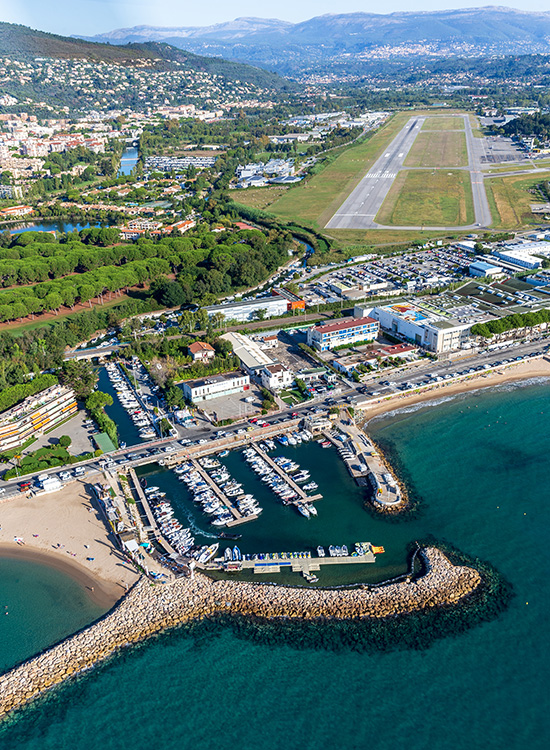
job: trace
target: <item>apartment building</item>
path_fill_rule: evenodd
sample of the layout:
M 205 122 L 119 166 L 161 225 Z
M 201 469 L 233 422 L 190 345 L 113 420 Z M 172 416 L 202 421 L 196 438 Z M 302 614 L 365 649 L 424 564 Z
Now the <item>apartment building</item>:
M 31 438 L 43 434 L 76 412 L 78 408 L 73 390 L 65 386 L 55 385 L 28 398 L 0 415 L 0 451 L 4 451 L 18 447 Z

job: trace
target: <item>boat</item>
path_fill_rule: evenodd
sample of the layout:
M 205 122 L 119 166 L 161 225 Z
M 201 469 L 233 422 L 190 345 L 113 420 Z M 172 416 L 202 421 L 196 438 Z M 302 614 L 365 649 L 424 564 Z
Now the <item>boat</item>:
M 227 450 L 222 450 L 218 455 L 218 456 L 223 458 L 229 454 L 229 451 Z
M 221 539 L 233 540 L 237 540 L 241 538 L 243 536 L 240 534 L 235 534 L 227 532 L 221 532 L 216 536 Z
M 300 503 L 296 503 L 296 507 L 301 514 L 305 517 L 309 518 L 310 517 L 310 513 L 308 508 L 304 505 Z
M 306 506 L 311 515 L 315 516 L 319 515 L 318 514 L 317 508 L 314 505 L 310 504 Z
M 323 547 L 319 545 L 317 548 L 317 553 L 319 557 L 325 557 L 325 551 Z
M 236 545 L 233 549 L 232 557 L 233 561 L 241 561 L 242 559 L 242 554 L 240 550 Z
M 324 448 L 328 448 L 332 445 L 331 444 L 329 440 L 326 440 L 321 442 L 321 446 Z
M 220 544 L 216 543 L 211 545 L 199 556 L 198 561 L 203 564 L 209 563 L 207 562 L 212 559 L 218 550 Z
M 225 548 L 224 557 L 224 562 L 228 562 L 233 560 L 233 555 L 232 551 L 230 547 Z
M 319 581 L 318 577 L 311 573 L 304 571 L 303 570 L 302 574 L 308 583 L 315 583 Z

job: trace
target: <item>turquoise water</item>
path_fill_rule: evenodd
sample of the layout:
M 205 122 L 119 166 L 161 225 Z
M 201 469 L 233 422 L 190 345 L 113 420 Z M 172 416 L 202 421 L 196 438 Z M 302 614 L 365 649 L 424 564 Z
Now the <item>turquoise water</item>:
M 65 233 L 74 231 L 78 231 L 92 227 L 109 226 L 108 224 L 103 224 L 98 223 L 94 224 L 86 223 L 71 223 L 63 221 L 53 221 L 48 222 L 34 223 L 18 229 L 11 230 L 11 234 L 17 234 L 34 231 L 49 232 L 53 231 L 58 232 Z
M 24 560 L 0 557 L 0 672 L 27 658 L 88 623 L 103 614 L 104 610 L 92 603 L 84 588 L 66 575 L 55 569 Z
M 401 542 L 432 534 L 493 563 L 511 582 L 517 595 L 499 619 L 437 642 L 428 649 L 362 653 L 299 649 L 299 643 L 267 644 L 248 640 L 219 625 L 193 636 L 183 631 L 171 633 L 125 653 L 94 672 L 52 694 L 46 702 L 27 708 L 0 731 L 2 750 L 111 749 L 134 745 L 177 750 L 234 744 L 244 748 L 316 748 L 336 745 L 349 748 L 470 750 L 480 748 L 546 748 L 550 739 L 547 631 L 550 595 L 548 551 L 550 464 L 548 460 L 550 445 L 550 390 L 539 384 L 475 394 L 370 425 L 378 439 L 398 456 L 400 468 L 422 500 L 422 513 L 412 521 L 396 523 L 366 520 L 373 541 L 383 544 L 398 561 Z M 317 471 L 338 472 L 322 452 Z M 13 641 L 1 639 L 0 651 L 9 652 L 15 647 Z M 303 465 L 306 448 L 293 454 Z

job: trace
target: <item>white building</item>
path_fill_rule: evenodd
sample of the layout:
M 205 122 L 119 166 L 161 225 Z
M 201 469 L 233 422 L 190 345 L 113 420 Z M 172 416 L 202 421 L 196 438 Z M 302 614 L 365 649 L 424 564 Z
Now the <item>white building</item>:
M 288 308 L 286 299 L 279 295 L 272 296 L 215 305 L 205 308 L 209 317 L 219 314 L 223 315 L 226 320 L 233 320 L 244 322 L 256 319 L 262 310 L 265 318 L 277 317 L 286 313 Z
M 261 369 L 274 363 L 272 358 L 262 349 L 258 343 L 242 333 L 236 332 L 229 332 L 219 337 L 228 341 L 231 345 L 234 353 L 238 358 L 243 369 L 250 374 L 253 374 Z
M 316 325 L 309 329 L 307 335 L 307 344 L 320 351 L 324 351 L 332 349 L 339 346 L 350 345 L 358 342 L 369 341 L 376 339 L 379 329 L 379 324 L 377 320 L 364 315 L 363 317 L 337 321 L 333 323 L 320 325 Z
M 184 395 L 187 400 L 195 404 L 212 399 L 237 393 L 249 390 L 250 386 L 250 377 L 242 373 L 239 372 L 235 373 L 211 376 L 206 378 L 185 382 L 181 384 Z
M 441 353 L 460 349 L 469 339 L 469 333 L 471 326 L 479 320 L 472 318 L 460 321 L 450 315 L 446 315 L 405 300 L 399 300 L 388 305 L 371 308 L 360 306 L 354 307 L 354 314 L 358 315 L 361 311 L 378 320 L 382 329 L 435 353 Z
M 290 387 L 295 379 L 292 372 L 282 364 L 277 363 L 275 364 L 267 365 L 260 371 L 262 386 L 270 390 L 275 391 Z

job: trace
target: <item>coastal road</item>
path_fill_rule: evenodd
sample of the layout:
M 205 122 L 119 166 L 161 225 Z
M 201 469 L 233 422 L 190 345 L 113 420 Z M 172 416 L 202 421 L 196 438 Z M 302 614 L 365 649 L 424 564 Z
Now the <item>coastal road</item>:
M 426 118 L 415 117 L 410 119 L 390 144 L 327 224 L 325 228 L 340 229 L 367 229 L 376 227 L 374 219 L 387 195 L 398 172 L 403 166 L 410 149 Z

